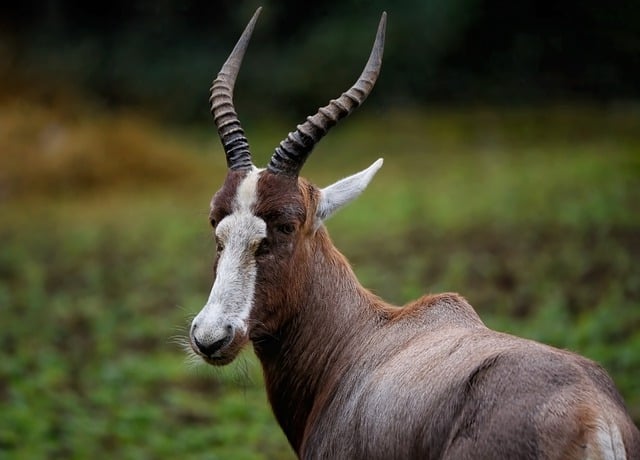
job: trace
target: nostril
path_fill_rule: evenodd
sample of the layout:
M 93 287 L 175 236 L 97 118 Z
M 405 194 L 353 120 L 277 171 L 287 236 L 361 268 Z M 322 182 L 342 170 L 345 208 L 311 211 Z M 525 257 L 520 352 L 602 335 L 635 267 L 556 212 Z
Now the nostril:
M 198 349 L 204 356 L 211 357 L 217 352 L 229 343 L 231 342 L 232 335 L 228 335 L 228 336 L 224 338 L 214 342 L 210 344 L 205 344 L 201 342 L 196 338 L 194 336 L 194 342 Z

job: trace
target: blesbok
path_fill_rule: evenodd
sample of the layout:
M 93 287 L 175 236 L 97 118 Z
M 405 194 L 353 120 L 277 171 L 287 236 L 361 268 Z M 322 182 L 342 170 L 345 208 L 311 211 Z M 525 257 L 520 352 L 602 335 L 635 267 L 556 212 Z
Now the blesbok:
M 212 365 L 224 365 L 231 362 L 250 340 L 262 365 L 269 400 L 276 417 L 298 457 L 308 459 L 640 459 L 640 433 L 627 413 L 623 400 L 605 371 L 592 361 L 573 353 L 488 329 L 464 298 L 454 293 L 427 295 L 401 308 L 386 303 L 361 286 L 346 260 L 332 243 L 322 222 L 361 193 L 383 163 L 380 159 L 363 171 L 320 189 L 298 175 L 312 149 L 330 128 L 360 105 L 370 93 L 380 71 L 386 19 L 383 13 L 372 51 L 361 76 L 351 88 L 310 117 L 280 143 L 265 169 L 256 168 L 233 104 L 234 82 L 259 13 L 258 9 L 214 81 L 211 94 L 212 113 L 226 154 L 229 174 L 211 202 L 210 220 L 217 240 L 214 283 L 208 301 L 190 325 L 190 343 L 194 352 Z

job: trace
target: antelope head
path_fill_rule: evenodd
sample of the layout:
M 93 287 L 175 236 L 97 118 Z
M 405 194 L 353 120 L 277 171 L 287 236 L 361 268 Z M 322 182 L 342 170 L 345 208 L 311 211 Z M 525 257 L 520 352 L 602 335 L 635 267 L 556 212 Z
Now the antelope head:
M 276 334 L 278 327 L 292 318 L 303 294 L 310 288 L 312 263 L 320 240 L 328 241 L 322 222 L 361 193 L 383 163 L 381 158 L 365 170 L 320 189 L 299 176 L 300 170 L 314 147 L 330 128 L 360 105 L 370 93 L 380 72 L 384 41 L 386 14 L 382 15 L 369 59 L 360 77 L 350 89 L 308 118 L 283 140 L 275 150 L 266 168 L 254 167 L 248 143 L 233 105 L 233 87 L 246 49 L 260 11 L 258 8 L 214 81 L 211 91 L 211 110 L 226 156 L 228 171 L 225 182 L 211 200 L 210 221 L 214 229 L 217 246 L 214 268 L 215 278 L 206 304 L 190 325 L 190 343 L 193 350 L 211 365 L 223 365 L 232 361 L 244 345 L 263 336 Z

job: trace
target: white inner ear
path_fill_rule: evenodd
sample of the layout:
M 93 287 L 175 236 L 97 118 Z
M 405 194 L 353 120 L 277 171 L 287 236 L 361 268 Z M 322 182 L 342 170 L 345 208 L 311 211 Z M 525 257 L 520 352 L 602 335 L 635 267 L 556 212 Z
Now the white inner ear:
M 332 215 L 338 210 L 356 198 L 367 186 L 373 177 L 383 164 L 383 159 L 380 158 L 366 169 L 355 174 L 342 179 L 335 183 L 320 190 L 320 199 L 317 211 L 316 216 L 319 221 L 323 221 Z

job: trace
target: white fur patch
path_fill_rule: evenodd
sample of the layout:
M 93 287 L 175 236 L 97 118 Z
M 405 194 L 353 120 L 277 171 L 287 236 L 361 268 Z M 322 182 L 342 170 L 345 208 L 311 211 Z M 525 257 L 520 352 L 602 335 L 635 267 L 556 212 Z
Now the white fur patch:
M 233 205 L 234 205 L 234 211 L 246 212 L 250 213 L 257 199 L 257 183 L 262 169 L 254 168 L 239 185 Z
M 608 423 L 607 421 L 600 419 L 597 424 L 597 430 L 595 434 L 594 445 L 588 446 L 585 459 L 589 460 L 624 460 L 627 458 L 623 439 L 619 429 L 614 423 Z
M 193 333 L 198 342 L 205 344 L 211 344 L 227 336 L 229 327 L 239 331 L 246 331 L 247 327 L 246 321 L 252 308 L 257 270 L 254 256 L 256 248 L 266 236 L 266 223 L 252 213 L 257 199 L 257 183 L 261 170 L 254 169 L 245 178 L 238 187 L 233 205 L 233 212 L 221 220 L 216 227 L 216 238 L 223 249 L 219 256 L 216 277 L 207 303 L 193 321 L 193 325 L 197 325 Z

